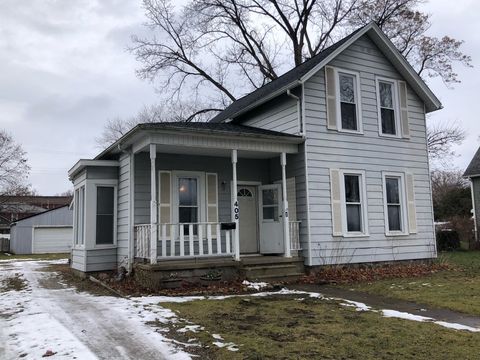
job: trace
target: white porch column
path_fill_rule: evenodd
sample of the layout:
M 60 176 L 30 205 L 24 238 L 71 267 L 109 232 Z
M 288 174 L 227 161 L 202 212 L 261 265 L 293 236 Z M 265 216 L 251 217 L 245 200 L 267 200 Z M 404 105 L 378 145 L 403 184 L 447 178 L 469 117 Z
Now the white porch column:
M 284 249 L 285 247 L 284 256 L 287 257 L 291 257 L 290 239 L 289 222 L 289 216 L 287 196 L 286 172 L 286 153 L 281 153 L 280 159 L 282 175 L 282 186 L 283 208 L 283 214 L 284 236 Z
M 239 233 L 239 210 L 237 194 L 237 167 L 236 169 L 237 161 L 237 150 L 233 148 L 231 156 L 233 174 L 232 189 L 232 221 L 235 222 L 235 228 L 233 240 L 234 242 L 233 246 L 234 248 L 234 256 L 236 261 L 240 261 L 240 256 Z
M 157 212 L 156 189 L 156 144 L 150 144 L 151 175 L 151 196 L 150 219 L 150 226 L 151 233 L 150 240 L 151 241 L 150 248 L 150 264 L 157 264 Z

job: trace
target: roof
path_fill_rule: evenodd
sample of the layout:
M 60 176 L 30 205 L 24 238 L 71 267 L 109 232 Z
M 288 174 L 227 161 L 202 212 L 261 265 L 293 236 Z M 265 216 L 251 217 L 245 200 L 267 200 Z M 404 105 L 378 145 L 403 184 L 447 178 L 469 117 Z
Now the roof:
M 11 223 L 11 226 L 15 225 L 19 222 L 32 218 L 36 216 L 42 215 L 53 211 L 61 209 L 67 207 L 69 207 L 69 205 L 64 205 L 58 207 L 43 211 L 43 212 L 33 214 L 25 217 L 16 221 Z
M 303 137 L 276 131 L 263 129 L 245 125 L 229 123 L 197 122 L 161 122 L 159 123 L 142 123 L 137 125 L 114 143 L 95 157 L 95 161 L 101 159 L 111 152 L 117 149 L 135 134 L 141 131 L 162 131 L 185 132 L 193 132 L 197 134 L 238 136 L 271 140 L 299 143 L 303 142 Z M 69 171 L 70 174 L 74 168 Z
M 479 148 L 468 166 L 464 174 L 465 178 L 466 177 L 480 176 L 480 148 Z
M 214 122 L 222 122 L 237 116 L 283 93 L 288 89 L 291 89 L 301 84 L 313 75 L 312 73 L 319 70 L 352 43 L 365 34 L 373 35 L 373 39 L 377 44 L 382 43 L 381 50 L 390 52 L 391 57 L 396 59 L 397 65 L 404 68 L 404 76 L 408 78 L 410 84 L 415 83 L 414 90 L 421 93 L 421 98 L 425 101 L 427 110 L 432 111 L 437 110 L 441 108 L 441 103 L 411 66 L 373 21 L 370 24 L 363 26 L 321 52 L 272 81 L 239 99 L 235 101 L 209 121 Z

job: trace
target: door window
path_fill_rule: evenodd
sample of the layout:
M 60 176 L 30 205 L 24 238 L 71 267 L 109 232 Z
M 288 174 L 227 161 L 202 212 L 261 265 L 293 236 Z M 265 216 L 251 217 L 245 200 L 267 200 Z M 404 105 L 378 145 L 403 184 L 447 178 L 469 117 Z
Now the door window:
M 279 202 L 278 189 L 262 189 L 262 212 L 264 221 L 279 221 L 279 214 L 278 212 Z
M 189 177 L 180 177 L 178 180 L 178 193 L 179 205 L 178 207 L 179 223 L 183 224 L 198 223 L 198 179 Z M 188 227 L 184 227 L 185 234 L 188 235 Z M 196 235 L 196 225 L 194 228 L 194 232 Z

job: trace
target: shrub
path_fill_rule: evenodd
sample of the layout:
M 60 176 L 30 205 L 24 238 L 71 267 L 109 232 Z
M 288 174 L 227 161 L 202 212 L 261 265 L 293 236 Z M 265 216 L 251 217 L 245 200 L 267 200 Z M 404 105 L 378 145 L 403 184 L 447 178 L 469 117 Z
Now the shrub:
M 451 251 L 456 250 L 460 248 L 460 240 L 458 232 L 454 230 L 439 230 L 436 235 L 437 245 L 437 251 Z

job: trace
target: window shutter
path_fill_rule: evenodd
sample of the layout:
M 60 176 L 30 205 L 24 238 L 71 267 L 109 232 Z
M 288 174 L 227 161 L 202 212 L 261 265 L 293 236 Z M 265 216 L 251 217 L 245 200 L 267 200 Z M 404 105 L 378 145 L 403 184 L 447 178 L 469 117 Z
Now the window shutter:
M 408 115 L 407 92 L 407 87 L 406 82 L 402 81 L 398 81 L 399 102 L 400 108 L 400 115 L 402 134 L 404 138 L 410 138 L 409 122 Z
M 206 188 L 207 222 L 211 222 L 214 223 L 218 222 L 218 191 L 217 178 L 217 174 L 213 173 L 206 173 Z M 216 226 L 212 226 L 212 235 L 216 236 L 216 230 L 217 232 Z
M 295 179 L 293 176 L 292 178 L 288 178 L 286 179 L 287 191 L 287 197 L 289 212 L 289 220 L 292 221 L 297 221 L 296 206 L 296 196 Z
M 158 210 L 159 224 L 168 224 L 172 222 L 171 217 L 171 208 L 172 204 L 171 195 L 171 173 L 168 171 L 159 171 L 159 203 Z M 170 230 L 170 226 L 167 226 L 167 236 L 169 236 Z
M 337 113 L 336 88 L 336 84 L 335 73 L 334 68 L 327 66 L 325 68 L 326 98 L 327 118 L 327 128 L 333 130 L 337 130 Z
M 408 217 L 409 233 L 415 234 L 417 231 L 416 209 L 415 205 L 414 182 L 414 176 L 410 173 L 406 173 L 406 189 L 407 201 Z
M 331 193 L 331 197 L 332 219 L 332 230 L 333 236 L 342 236 L 342 211 L 341 192 L 340 171 L 335 169 L 330 170 Z

